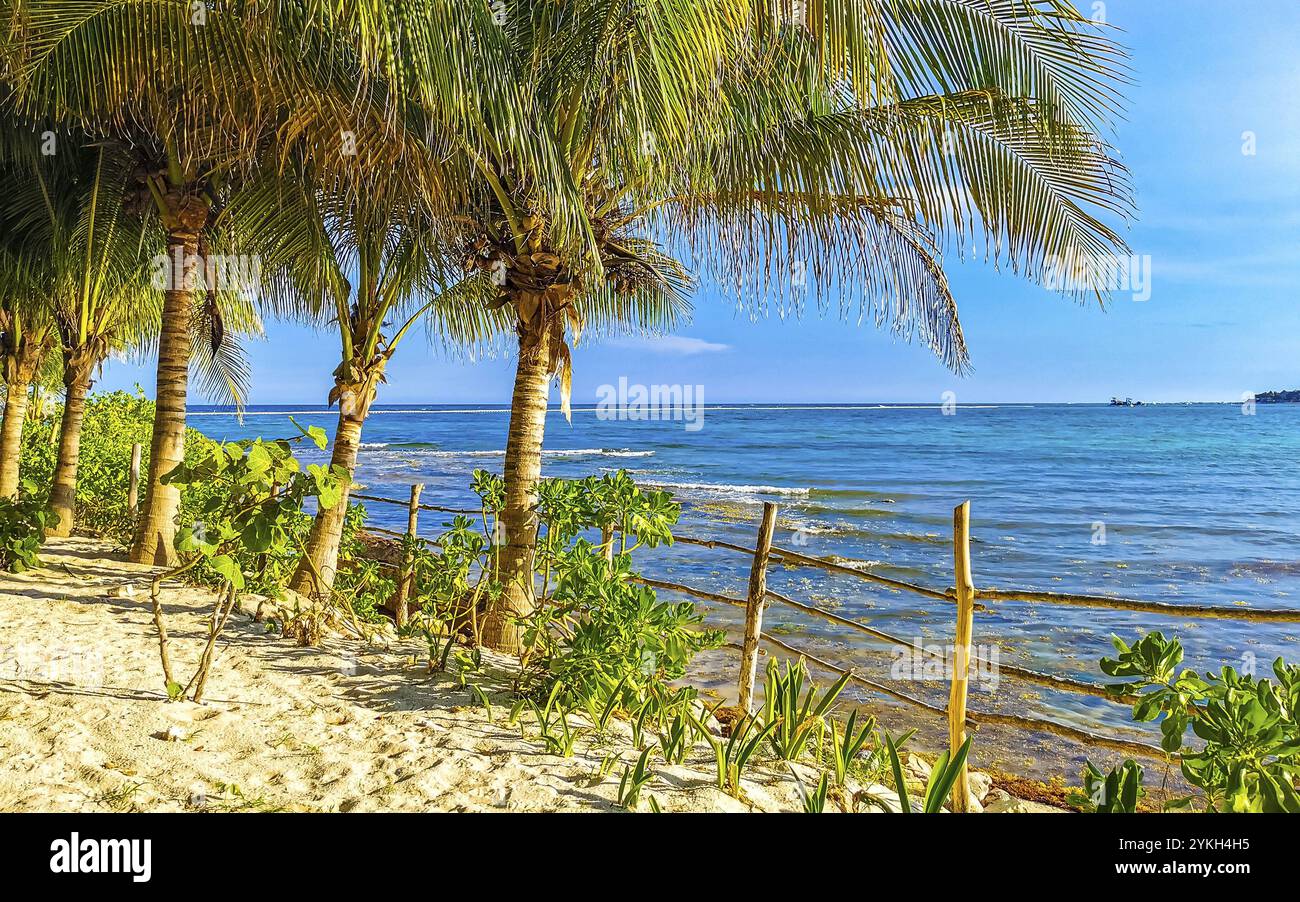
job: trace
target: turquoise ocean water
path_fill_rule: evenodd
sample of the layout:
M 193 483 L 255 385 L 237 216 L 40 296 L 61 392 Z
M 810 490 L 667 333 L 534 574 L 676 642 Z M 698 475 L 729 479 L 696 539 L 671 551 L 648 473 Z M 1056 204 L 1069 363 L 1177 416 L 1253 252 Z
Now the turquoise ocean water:
M 934 406 L 768 405 L 708 406 L 698 430 L 681 421 L 602 420 L 592 408 L 575 408 L 571 426 L 556 410 L 548 417 L 544 475 L 570 478 L 625 468 L 640 482 L 670 490 L 684 506 L 680 532 L 753 545 L 763 501 L 780 505 L 776 545 L 872 566 L 881 574 L 940 588 L 952 585 L 951 522 L 953 505 L 971 500 L 975 585 L 1114 594 L 1162 601 L 1255 607 L 1300 607 L 1300 405 L 1260 405 L 1248 416 L 1239 405 L 993 405 L 957 408 L 951 415 Z M 1255 666 L 1263 673 L 1277 654 L 1300 660 L 1300 624 L 1268 625 L 1000 602 L 976 615 L 975 637 L 1006 663 L 1102 682 L 1095 660 L 1110 650 L 1109 637 L 1153 628 L 1182 637 L 1192 667 Z M 366 424 L 358 480 L 369 493 L 404 499 L 412 482 L 423 482 L 426 503 L 474 507 L 467 481 L 476 467 L 500 472 L 508 420 L 504 406 L 377 406 Z M 952 609 L 942 603 L 811 570 L 774 568 L 768 582 L 777 591 L 823 605 L 904 638 L 943 644 L 952 634 Z M 1126 709 L 1095 698 L 1052 692 L 1005 679 L 974 691 L 971 706 L 1053 718 L 1090 729 L 1126 725 Z M 769 611 L 767 625 L 776 635 L 873 678 L 888 680 L 896 658 L 886 646 L 777 606 Z M 743 597 L 749 561 L 734 553 L 681 545 L 639 555 L 646 574 Z M 227 412 L 195 409 L 189 423 L 214 439 L 293 435 L 287 416 L 332 432 L 337 414 L 319 408 L 252 408 L 241 421 Z M 369 503 L 372 523 L 404 529 L 405 510 Z M 898 687 L 941 703 L 944 686 L 933 681 Z M 421 532 L 433 536 L 446 516 L 425 512 Z M 739 614 L 721 605 L 710 615 L 734 627 Z

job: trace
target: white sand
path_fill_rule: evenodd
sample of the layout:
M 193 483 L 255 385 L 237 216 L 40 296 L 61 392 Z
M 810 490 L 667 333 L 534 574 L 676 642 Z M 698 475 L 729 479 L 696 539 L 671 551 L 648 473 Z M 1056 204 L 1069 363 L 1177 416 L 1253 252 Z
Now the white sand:
M 504 692 L 494 693 L 494 722 L 453 676 L 428 676 L 417 642 L 397 643 L 387 650 L 344 639 L 327 639 L 321 648 L 301 648 L 236 611 L 219 646 L 204 705 L 166 702 L 147 590 L 149 568 L 122 562 L 104 543 L 76 538 L 49 542 L 41 571 L 0 576 L 0 811 L 45 811 L 243 809 L 350 811 L 607 810 L 615 808 L 622 763 L 636 758 L 622 734 L 598 748 L 585 736 L 572 759 L 545 754 L 527 715 L 529 740 L 503 724 L 510 705 Z M 177 586 L 163 590 L 175 669 L 183 683 L 196 664 L 211 596 L 202 590 Z M 642 796 L 654 795 L 665 810 L 743 810 L 747 807 L 715 789 L 703 759 L 699 768 L 657 766 L 659 776 Z M 792 781 L 772 767 L 773 777 L 745 787 L 752 807 L 766 810 L 798 807 Z M 621 759 L 601 781 L 589 784 L 609 753 Z M 109 597 L 109 591 L 130 581 L 139 588 L 133 597 Z
M 0 575 L 0 811 L 102 811 L 251 810 L 332 811 L 502 811 L 614 810 L 623 766 L 637 759 L 625 724 L 599 740 L 589 730 L 571 759 L 545 753 L 529 713 L 522 718 L 529 738 L 504 723 L 511 703 L 501 681 L 480 680 L 494 706 L 493 719 L 453 675 L 428 675 L 420 643 L 395 641 L 388 649 L 341 638 L 326 639 L 321 648 L 303 648 L 254 621 L 247 611 L 235 611 L 221 641 L 203 705 L 166 701 L 147 587 L 151 568 L 123 562 L 106 543 L 76 538 L 47 543 L 38 572 Z M 800 810 L 798 792 L 786 764 L 765 759 L 747 770 L 742 803 L 714 786 L 712 753 L 701 745 L 685 766 L 668 766 L 652 757 L 656 777 L 641 795 L 643 811 L 652 795 L 664 810 L 715 811 Z M 206 630 L 211 594 L 178 585 L 164 589 L 174 668 L 183 683 L 194 670 Z M 485 670 L 503 673 L 509 661 L 493 657 Z M 134 596 L 112 597 L 127 583 L 137 586 Z M 610 754 L 618 759 L 602 778 L 597 772 Z M 806 782 L 816 781 L 811 769 L 801 769 Z

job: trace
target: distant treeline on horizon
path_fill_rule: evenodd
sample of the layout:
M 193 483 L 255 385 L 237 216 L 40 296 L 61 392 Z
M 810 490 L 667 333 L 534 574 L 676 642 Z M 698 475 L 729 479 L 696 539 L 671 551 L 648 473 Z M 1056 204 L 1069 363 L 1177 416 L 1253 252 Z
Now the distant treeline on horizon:
M 1256 402 L 1263 403 L 1300 403 L 1300 389 L 1295 389 L 1291 390 L 1271 391 L 1256 394 L 1255 398 Z

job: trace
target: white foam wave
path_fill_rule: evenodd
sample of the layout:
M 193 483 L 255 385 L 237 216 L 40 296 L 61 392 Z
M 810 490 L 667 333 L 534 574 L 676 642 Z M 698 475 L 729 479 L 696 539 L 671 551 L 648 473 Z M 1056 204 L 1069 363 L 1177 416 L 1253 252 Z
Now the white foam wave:
M 800 497 L 806 497 L 812 492 L 811 488 L 788 487 L 784 486 L 676 482 L 648 479 L 639 480 L 643 485 L 695 494 L 702 494 L 720 497 L 751 497 L 765 495 Z

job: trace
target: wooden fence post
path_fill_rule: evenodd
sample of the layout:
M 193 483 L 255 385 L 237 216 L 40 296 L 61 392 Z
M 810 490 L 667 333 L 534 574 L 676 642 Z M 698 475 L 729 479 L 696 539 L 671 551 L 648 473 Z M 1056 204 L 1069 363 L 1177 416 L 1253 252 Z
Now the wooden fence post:
M 407 621 L 407 603 L 413 579 L 412 554 L 405 552 L 397 590 L 394 609 L 396 623 L 399 628 L 405 626 Z M 419 500 L 424 484 L 417 483 L 411 485 L 408 515 L 407 537 L 413 538 L 417 536 L 419 508 Z
M 974 591 L 970 554 L 969 515 L 970 504 L 968 500 L 954 509 L 954 567 L 957 604 L 956 631 L 948 715 L 951 754 L 955 756 L 966 739 L 966 714 L 973 625 Z M 963 764 L 952 789 L 951 811 L 968 812 L 970 793 L 968 764 Z
M 757 669 L 758 648 L 762 625 L 762 617 L 766 591 L 766 575 L 778 507 L 774 503 L 765 502 L 750 575 L 746 607 L 746 617 L 739 683 L 739 707 L 747 713 L 752 711 L 753 693 Z
M 141 459 L 141 443 L 133 443 L 129 475 L 129 483 L 127 501 L 129 513 L 133 521 L 138 512 L 138 495 Z

